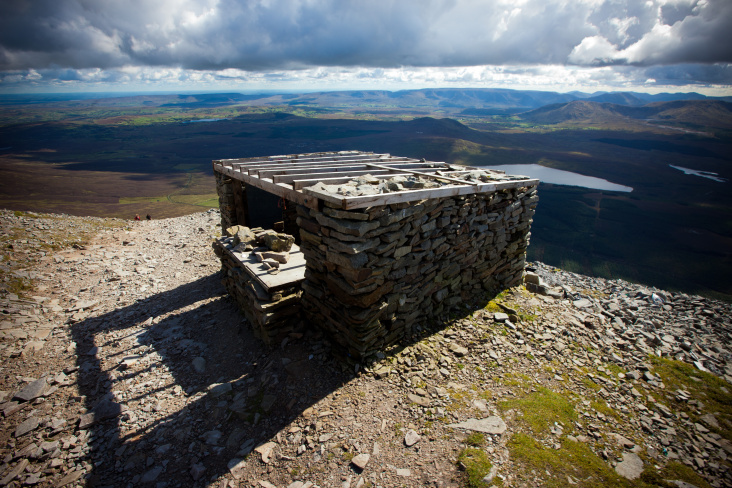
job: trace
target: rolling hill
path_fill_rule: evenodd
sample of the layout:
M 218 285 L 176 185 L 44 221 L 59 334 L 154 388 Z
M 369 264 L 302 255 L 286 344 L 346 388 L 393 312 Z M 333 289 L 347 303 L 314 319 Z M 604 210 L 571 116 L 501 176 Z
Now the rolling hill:
M 640 106 L 632 106 L 613 103 L 600 103 L 588 100 L 578 100 L 566 103 L 552 104 L 518 115 L 522 120 L 539 124 L 566 124 L 570 125 L 583 124 L 634 124 L 638 122 L 647 123 L 671 123 L 702 128 L 732 129 L 732 103 L 715 100 L 685 100 L 651 103 Z

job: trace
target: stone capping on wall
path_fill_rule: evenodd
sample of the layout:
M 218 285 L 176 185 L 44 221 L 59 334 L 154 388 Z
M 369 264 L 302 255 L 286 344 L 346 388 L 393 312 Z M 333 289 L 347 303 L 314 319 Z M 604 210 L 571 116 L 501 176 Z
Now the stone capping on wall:
M 507 176 L 503 172 L 460 165 L 357 151 L 342 151 L 250 158 L 213 160 L 213 172 L 262 189 L 292 202 L 316 209 L 326 201 L 343 209 L 367 208 L 371 206 L 416 201 L 427 199 L 491 192 L 538 184 L 538 180 L 522 176 Z M 435 184 L 420 188 L 403 187 L 396 191 L 363 194 L 343 195 L 329 191 L 334 187 L 364 177 L 379 180 L 411 177 L 429 181 Z

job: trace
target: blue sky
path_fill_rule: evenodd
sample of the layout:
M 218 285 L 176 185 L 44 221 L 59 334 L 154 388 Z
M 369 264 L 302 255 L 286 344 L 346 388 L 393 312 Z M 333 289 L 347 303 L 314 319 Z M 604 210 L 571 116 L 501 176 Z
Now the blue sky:
M 711 95 L 732 95 L 732 0 L 258 0 L 3 0 L 0 4 L 0 93 L 91 91 L 206 91 L 387 89 L 392 90 L 432 87 L 487 87 L 567 91 L 695 91 Z

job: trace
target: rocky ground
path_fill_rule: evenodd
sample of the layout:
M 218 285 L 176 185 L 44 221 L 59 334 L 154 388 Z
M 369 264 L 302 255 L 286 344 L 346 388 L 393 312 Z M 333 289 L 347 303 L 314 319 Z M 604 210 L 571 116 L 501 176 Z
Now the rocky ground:
M 732 426 L 731 305 L 623 282 L 589 278 L 534 263 L 543 294 L 530 293 L 523 287 L 508 290 L 479 310 L 464 307 L 437 324 L 424 324 L 424 335 L 366 365 L 344 365 L 331 360 L 330 343 L 316 332 L 294 334 L 275 348 L 267 349 L 253 335 L 222 286 L 210 240 L 221 231 L 216 211 L 150 223 L 4 212 L 0 214 L 2 252 L 0 294 L 0 407 L 3 417 L 0 432 L 0 486 L 243 486 L 266 487 L 649 486 L 731 486 Z

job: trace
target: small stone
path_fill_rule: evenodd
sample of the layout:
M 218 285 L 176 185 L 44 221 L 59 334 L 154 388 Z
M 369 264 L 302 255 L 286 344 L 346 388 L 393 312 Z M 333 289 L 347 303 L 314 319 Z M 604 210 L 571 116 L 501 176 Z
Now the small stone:
M 218 398 L 232 391 L 232 385 L 229 383 L 220 383 L 218 384 L 213 384 L 209 389 L 209 394 L 213 399 Z
M 286 264 L 289 260 L 289 252 L 279 252 L 268 251 L 260 254 L 264 260 L 271 259 L 276 261 L 282 264 Z
M 635 443 L 621 435 L 614 433 L 610 433 L 610 437 L 614 438 L 618 445 L 624 448 L 628 449 L 632 449 L 635 445 Z
M 65 475 L 55 486 L 59 488 L 75 482 L 80 479 L 83 474 L 83 470 L 75 470 Z
M 159 475 L 163 472 L 163 466 L 157 466 L 144 473 L 140 479 L 140 483 L 151 483 L 157 479 Z
M 234 478 L 238 480 L 243 476 L 246 465 L 246 461 L 238 458 L 234 458 L 227 463 L 227 467 Z
M 79 424 L 79 429 L 83 430 L 88 428 L 102 420 L 113 418 L 118 416 L 126 410 L 126 407 L 107 398 L 105 398 L 94 407 L 91 412 L 81 416 Z
M 203 433 L 201 437 L 207 445 L 217 445 L 222 436 L 222 432 L 217 430 L 214 430 Z
M 506 313 L 500 312 L 498 312 L 494 314 L 494 320 L 497 322 L 504 322 L 508 320 L 510 318 L 509 317 Z
M 410 392 L 407 396 L 409 401 L 416 404 L 424 407 L 428 407 L 430 405 L 430 401 L 428 398 L 415 395 L 411 393 Z
M 273 395 L 264 394 L 262 398 L 261 407 L 264 412 L 269 412 L 274 405 L 275 402 L 277 397 Z
M 36 484 L 40 482 L 41 480 L 41 475 L 43 475 L 39 472 L 34 472 L 36 473 L 32 473 L 23 481 L 23 485 L 27 486 L 31 486 Z
M 197 357 L 192 360 L 192 365 L 194 369 L 197 373 L 204 373 L 206 368 L 206 362 L 204 358 L 202 357 Z
M 469 350 L 466 348 L 457 344 L 453 343 L 451 343 L 449 347 L 449 348 L 456 356 L 461 357 L 465 356 L 468 354 Z
M 720 428 L 720 426 L 716 418 L 713 414 L 709 413 L 706 414 L 700 417 L 700 421 L 701 420 L 705 423 L 711 427 L 716 428 Z
M 410 429 L 406 433 L 404 438 L 404 442 L 406 446 L 410 447 L 420 441 L 421 437 L 415 431 Z
M 262 460 L 265 464 L 269 464 L 272 460 L 271 458 L 275 447 L 276 447 L 276 443 L 272 442 L 268 442 L 255 448 L 254 450 L 259 453 L 260 453 Z
M 196 481 L 200 479 L 203 475 L 204 474 L 206 469 L 204 464 L 202 463 L 198 463 L 191 466 L 191 467 L 189 472 L 194 481 Z
M 365 453 L 363 454 L 359 454 L 353 457 L 351 461 L 355 466 L 362 470 L 366 467 L 370 459 L 370 455 Z
M 411 470 L 409 469 L 401 468 L 397 468 L 396 471 L 396 475 L 399 476 L 406 477 L 410 477 L 411 475 Z
M 289 252 L 291 249 L 295 241 L 294 237 L 289 235 L 280 233 L 280 234 L 269 233 L 264 235 L 263 239 L 266 246 L 273 251 L 278 252 Z
M 254 447 L 255 443 L 255 439 L 249 439 L 240 446 L 239 450 L 236 455 L 242 457 L 243 457 L 250 453 Z

